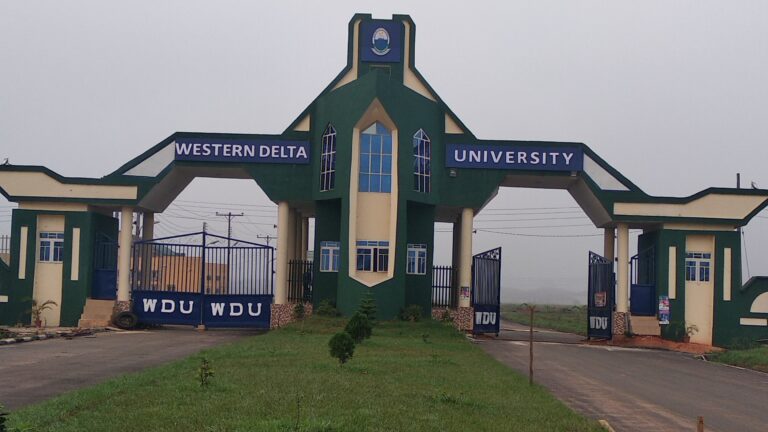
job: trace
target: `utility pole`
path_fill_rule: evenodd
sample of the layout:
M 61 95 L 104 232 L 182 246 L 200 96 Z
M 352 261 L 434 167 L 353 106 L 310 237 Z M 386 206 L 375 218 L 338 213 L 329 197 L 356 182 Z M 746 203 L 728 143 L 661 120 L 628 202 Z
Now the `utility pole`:
M 244 213 L 239 213 L 235 214 L 230 211 L 231 212 L 225 213 L 216 212 L 216 216 L 225 217 L 227 218 L 228 225 L 227 242 L 228 249 L 230 247 L 230 243 L 232 231 L 231 225 L 232 219 L 236 217 L 240 217 L 244 216 Z
M 271 245 L 270 244 L 271 239 L 275 239 L 278 237 L 272 236 L 268 234 L 268 235 L 261 236 L 263 235 L 259 235 L 255 236 L 259 239 L 265 239 L 266 243 L 267 246 Z
M 236 217 L 240 217 L 245 216 L 243 212 L 235 214 L 231 212 L 225 213 L 216 212 L 216 216 L 226 217 L 228 225 L 227 238 L 227 282 L 228 289 L 230 284 L 231 278 L 231 243 L 232 229 L 231 227 L 232 219 Z

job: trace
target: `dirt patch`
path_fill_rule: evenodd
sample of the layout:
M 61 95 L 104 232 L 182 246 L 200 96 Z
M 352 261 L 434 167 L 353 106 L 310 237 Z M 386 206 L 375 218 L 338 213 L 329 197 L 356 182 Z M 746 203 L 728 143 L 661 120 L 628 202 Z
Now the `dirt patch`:
M 615 335 L 611 341 L 589 341 L 588 344 L 613 346 L 633 348 L 638 348 L 659 349 L 696 354 L 701 354 L 724 351 L 722 348 L 706 345 L 691 343 L 686 343 L 666 340 L 656 336 L 634 336 L 630 337 Z

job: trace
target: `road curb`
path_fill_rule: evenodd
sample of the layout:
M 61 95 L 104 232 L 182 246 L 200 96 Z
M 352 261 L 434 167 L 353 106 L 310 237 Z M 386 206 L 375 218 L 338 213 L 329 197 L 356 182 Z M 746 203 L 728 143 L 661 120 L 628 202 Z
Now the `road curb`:
M 109 331 L 105 328 L 99 328 L 95 329 L 90 329 L 87 331 L 67 331 L 51 332 L 26 336 L 16 336 L 16 337 L 0 339 L 0 346 L 42 340 L 52 339 L 64 337 L 68 338 L 93 335 L 94 334 Z

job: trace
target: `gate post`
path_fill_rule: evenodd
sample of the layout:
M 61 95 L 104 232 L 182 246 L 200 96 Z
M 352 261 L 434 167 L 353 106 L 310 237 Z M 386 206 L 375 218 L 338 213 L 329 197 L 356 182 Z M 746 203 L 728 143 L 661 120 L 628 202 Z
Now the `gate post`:
M 290 210 L 287 202 L 283 201 L 278 203 L 278 224 L 277 245 L 276 272 L 274 296 L 274 304 L 283 304 L 287 303 L 287 279 L 289 247 L 289 234 Z
M 115 307 L 117 312 L 125 311 L 130 309 L 130 274 L 132 247 L 133 212 L 131 207 L 122 207 L 121 212 L 119 242 L 118 267 L 117 301 Z
M 629 233 L 627 224 L 618 224 L 617 228 L 618 236 L 618 252 L 617 275 L 617 296 L 616 312 L 626 314 L 628 310 L 629 284 Z
M 471 272 L 472 262 L 472 241 L 473 219 L 473 209 L 469 208 L 463 208 L 461 215 L 461 235 L 459 265 L 459 307 L 470 307 L 471 303 L 471 284 L 472 276 Z

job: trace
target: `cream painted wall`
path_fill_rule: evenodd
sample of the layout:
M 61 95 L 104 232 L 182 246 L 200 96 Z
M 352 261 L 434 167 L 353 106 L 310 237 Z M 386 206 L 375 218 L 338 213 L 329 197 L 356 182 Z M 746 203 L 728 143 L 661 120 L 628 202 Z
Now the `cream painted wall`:
M 19 267 L 18 278 L 22 280 L 26 279 L 27 247 L 28 249 L 28 227 L 23 225 L 20 229 L 20 237 Z
M 686 239 L 686 252 L 703 252 L 713 254 L 710 266 L 710 278 L 709 282 L 691 281 L 685 281 L 685 317 L 686 325 L 696 325 L 698 331 L 691 336 L 691 342 L 709 345 L 712 344 L 713 311 L 714 301 L 715 259 L 714 248 L 715 244 L 713 235 L 688 235 Z
M 410 62 L 410 23 L 406 21 L 402 21 L 405 29 L 404 34 L 404 79 L 403 84 L 407 87 L 432 101 L 436 101 L 435 97 L 413 71 Z
M 670 246 L 668 254 L 668 293 L 670 299 L 676 299 L 677 287 L 677 277 L 676 273 L 677 267 L 676 263 L 677 253 L 677 246 Z
M 76 281 L 79 280 L 80 242 L 80 228 L 72 228 L 71 260 L 71 270 L 70 272 L 72 281 Z
M 19 209 L 28 210 L 58 211 L 77 211 L 79 212 L 88 211 L 88 204 L 73 203 L 28 202 L 19 202 Z
M 394 123 L 388 115 L 379 101 L 375 99 L 371 104 L 353 129 L 350 187 L 349 244 L 349 276 L 354 279 L 370 287 L 393 277 L 396 248 L 396 242 L 398 179 L 397 163 L 398 157 L 398 132 Z M 391 193 L 382 193 L 358 192 L 359 152 L 360 133 L 376 121 L 380 122 L 392 132 L 392 178 Z M 357 272 L 356 267 L 356 244 L 357 240 L 389 240 L 388 272 Z M 380 237 L 370 237 L 378 234 L 385 234 Z M 386 220 L 386 225 L 382 225 L 382 220 Z M 379 195 L 379 197 L 368 197 L 371 195 Z
M 756 298 L 753 302 L 750 309 L 750 313 L 768 313 L 768 293 L 763 293 L 756 297 Z
M 614 213 L 618 215 L 691 217 L 733 219 L 742 219 L 767 200 L 765 196 L 710 194 L 685 204 L 624 203 L 614 203 Z
M 42 172 L 0 171 L 0 185 L 9 195 L 39 197 L 84 198 L 113 199 L 135 199 L 137 195 L 137 186 L 120 186 L 73 184 L 64 184 Z
M 358 69 L 357 71 L 359 44 L 358 45 L 359 30 L 360 24 L 362 20 L 359 19 L 354 22 L 353 39 L 353 50 L 352 67 L 338 83 L 334 86 L 334 90 L 357 79 L 358 75 Z
M 36 264 L 35 267 L 33 289 L 33 298 L 40 304 L 48 300 L 54 301 L 56 305 L 45 311 L 41 314 L 41 318 L 45 326 L 58 326 L 60 323 L 60 310 L 62 294 L 63 263 L 39 262 L 39 236 L 41 232 L 64 232 L 65 224 L 65 219 L 63 215 L 40 215 L 37 219 L 37 229 L 35 247 Z M 65 243 L 64 247 L 68 247 Z

